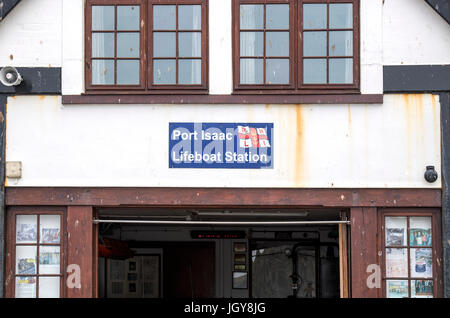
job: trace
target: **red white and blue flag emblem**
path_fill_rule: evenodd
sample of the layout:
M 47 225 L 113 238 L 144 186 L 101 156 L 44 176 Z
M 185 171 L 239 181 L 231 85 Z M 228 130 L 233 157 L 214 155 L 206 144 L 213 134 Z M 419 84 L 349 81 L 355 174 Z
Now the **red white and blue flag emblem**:
M 239 143 L 241 148 L 270 148 L 270 143 L 268 139 L 267 133 L 265 128 L 255 128 L 247 126 L 238 126 L 238 131 Z

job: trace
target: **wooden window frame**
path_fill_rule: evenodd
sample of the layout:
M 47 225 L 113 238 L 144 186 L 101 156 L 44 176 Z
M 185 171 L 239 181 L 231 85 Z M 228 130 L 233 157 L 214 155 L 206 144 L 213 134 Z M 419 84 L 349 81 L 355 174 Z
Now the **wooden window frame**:
M 437 259 L 442 259 L 441 232 L 441 209 L 381 209 L 378 214 L 378 224 L 380 224 L 378 229 L 379 263 L 381 267 L 381 272 L 382 276 L 381 283 L 381 295 L 383 298 L 387 298 L 386 289 L 386 280 L 404 280 L 408 281 L 408 298 L 411 298 L 411 280 L 426 280 L 433 281 L 433 298 L 438 298 L 443 297 L 442 274 L 442 267 L 438 264 L 443 262 Z M 411 277 L 410 256 L 410 250 L 413 248 L 422 248 L 417 246 L 411 246 L 409 241 L 410 239 L 409 226 L 411 217 L 431 217 L 432 243 L 432 247 L 424 247 L 432 250 L 433 271 L 432 278 L 417 278 Z M 392 246 L 386 247 L 385 236 L 385 217 L 407 217 L 407 245 L 402 247 L 396 246 Z M 408 250 L 407 255 L 408 277 L 398 278 L 400 277 L 387 277 L 386 272 L 386 248 L 404 248 Z
M 67 224 L 66 219 L 66 209 L 57 207 L 9 207 L 7 213 L 7 225 L 6 232 L 7 242 L 6 246 L 8 255 L 6 259 L 5 270 L 8 281 L 5 285 L 5 296 L 8 298 L 15 298 L 16 277 L 23 276 L 31 276 L 36 277 L 36 299 L 39 299 L 39 277 L 60 277 L 60 291 L 59 298 L 66 298 L 66 270 L 67 266 L 66 255 L 67 246 L 66 233 Z M 39 274 L 39 250 L 40 246 L 60 246 L 60 274 Z M 37 215 L 37 234 L 36 243 L 16 243 L 16 223 L 17 215 Z M 43 215 L 60 215 L 60 244 L 40 243 L 40 232 L 39 217 Z M 17 275 L 16 270 L 16 246 L 36 246 L 36 274 L 32 275 Z
M 360 9 L 360 0 L 233 0 L 232 16 L 233 32 L 232 30 L 233 42 L 233 94 L 282 94 L 286 95 L 295 94 L 360 94 L 360 27 L 359 23 Z M 319 3 L 328 4 L 333 3 L 353 3 L 353 9 L 353 83 L 349 84 L 303 84 L 303 37 L 301 33 L 303 30 L 303 4 L 317 4 Z M 290 45 L 289 49 L 290 63 L 290 83 L 282 85 L 274 84 L 240 84 L 240 4 L 290 4 Z M 328 43 L 329 31 L 335 29 L 329 29 L 329 10 L 327 10 L 327 28 L 320 31 L 327 32 L 327 57 L 322 57 L 327 59 L 327 80 L 328 82 L 329 66 L 328 62 L 329 58 Z M 342 29 L 336 29 L 337 32 Z
M 209 77 L 208 72 L 209 54 L 208 41 L 208 0 L 127 0 L 86 0 L 85 9 L 85 94 L 93 94 L 97 95 L 105 94 L 109 95 L 114 94 L 134 95 L 153 94 L 208 94 Z M 140 11 L 140 81 L 139 85 L 93 85 L 92 82 L 92 30 L 91 26 L 93 5 L 111 5 L 116 7 L 122 5 L 140 5 Z M 153 28 L 152 11 L 153 5 L 190 5 L 196 4 L 201 5 L 202 18 L 201 27 L 201 50 L 202 54 L 201 58 L 194 58 L 201 60 L 201 84 L 169 84 L 153 85 Z M 116 38 L 117 30 L 117 10 L 115 10 L 115 28 L 114 33 Z M 177 47 L 177 56 L 171 59 L 178 61 L 178 44 Z M 178 26 L 173 32 L 179 33 Z M 115 41 L 115 52 L 117 49 L 117 41 Z M 114 57 L 114 61 L 121 58 Z

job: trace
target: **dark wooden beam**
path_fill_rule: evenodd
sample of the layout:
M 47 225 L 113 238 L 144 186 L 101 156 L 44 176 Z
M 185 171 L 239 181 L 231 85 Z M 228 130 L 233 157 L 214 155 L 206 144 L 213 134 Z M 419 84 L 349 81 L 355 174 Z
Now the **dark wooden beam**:
M 9 87 L 5 86 L 0 83 L 0 94 L 16 95 L 39 94 L 61 94 L 61 67 L 17 67 L 18 72 L 20 73 L 23 79 L 21 84 L 17 86 L 13 86 Z M 0 66 L 1 69 L 4 66 Z
M 193 206 L 204 207 L 296 207 L 300 206 L 321 207 L 441 207 L 441 189 L 322 189 L 266 188 L 117 188 L 39 187 L 6 187 L 6 206 L 29 205 L 65 205 L 69 206 L 78 205 L 113 207 L 124 206 L 173 207 L 189 207 Z
M 0 0 L 0 21 L 2 21 L 15 7 L 21 0 Z
M 152 94 L 130 95 L 103 95 L 99 94 L 97 95 L 88 94 L 84 95 L 63 95 L 62 100 L 62 104 L 383 104 L 383 94 L 358 94 L 324 95 L 267 95 L 263 94 L 245 95 L 159 95 Z
M 0 94 L 0 181 L 0 246 L 0 298 L 4 297 L 4 272 L 5 258 L 4 254 L 5 250 L 5 243 L 4 239 L 5 233 L 5 194 L 4 190 L 5 170 L 5 142 L 6 120 L 6 107 L 7 97 Z
M 450 91 L 450 65 L 401 65 L 399 66 L 383 66 L 383 77 L 384 93 L 400 93 L 415 92 L 420 93 L 429 92 Z
M 444 296 L 450 299 L 450 92 L 440 93 L 441 115 L 441 133 L 442 155 L 442 212 L 442 234 L 443 240 L 444 276 Z
M 450 24 L 450 7 L 449 0 L 425 0 L 438 14 Z

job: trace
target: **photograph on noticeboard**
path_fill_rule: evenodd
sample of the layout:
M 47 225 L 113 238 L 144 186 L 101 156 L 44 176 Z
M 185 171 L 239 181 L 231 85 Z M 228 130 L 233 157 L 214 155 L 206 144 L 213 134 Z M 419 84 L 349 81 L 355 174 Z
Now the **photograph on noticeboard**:
M 26 277 L 22 276 L 20 277 L 16 277 L 15 293 L 15 297 L 18 298 L 35 298 L 36 296 L 36 277 Z
M 432 249 L 428 248 L 416 249 L 412 248 L 410 251 L 411 276 L 412 277 L 419 277 L 428 278 L 432 277 L 433 270 L 432 269 Z
M 386 246 L 407 246 L 407 221 L 406 217 L 397 217 L 386 217 L 385 221 L 386 233 Z
M 29 243 L 36 242 L 37 236 L 37 225 L 35 224 L 18 224 L 17 226 L 16 239 L 18 243 Z
M 411 283 L 411 297 L 416 298 L 432 298 L 433 296 L 433 281 L 431 280 L 412 280 Z
M 431 221 L 431 217 L 410 217 L 410 231 L 409 235 L 410 239 L 410 246 L 432 246 L 432 240 Z
M 409 296 L 408 293 L 408 281 L 406 280 L 387 280 L 386 283 L 386 292 L 387 298 L 406 298 Z

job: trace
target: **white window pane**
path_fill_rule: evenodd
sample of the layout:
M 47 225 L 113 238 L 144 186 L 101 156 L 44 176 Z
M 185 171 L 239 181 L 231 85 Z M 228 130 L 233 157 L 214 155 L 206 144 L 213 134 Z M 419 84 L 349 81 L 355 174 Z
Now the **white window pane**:
M 329 33 L 329 56 L 353 56 L 353 31 L 333 31 Z
M 112 60 L 93 60 L 92 63 L 92 84 L 95 85 L 110 85 L 114 84 L 114 61 Z
M 37 215 L 16 215 L 16 243 L 36 243 L 37 237 Z
M 60 246 L 40 246 L 39 255 L 39 274 L 60 274 L 61 271 L 60 266 Z
M 266 84 L 289 84 L 289 59 L 266 59 Z
M 386 283 L 386 294 L 387 298 L 408 298 L 408 281 L 406 280 L 387 280 Z
M 114 16 L 115 15 L 114 10 L 114 6 L 92 6 L 92 30 L 104 31 L 105 30 L 114 30 L 115 19 Z
M 138 30 L 140 29 L 139 24 L 140 26 L 140 7 L 138 6 L 118 6 L 117 9 L 117 30 Z
M 303 80 L 304 84 L 324 84 L 327 82 L 327 78 L 326 59 L 303 59 Z
M 60 296 L 60 277 L 40 277 L 39 280 L 39 298 L 59 298 Z
M 353 58 L 342 58 L 340 59 L 329 59 L 329 83 L 338 84 L 349 84 L 353 83 Z
M 327 32 L 303 32 L 303 54 L 305 57 L 312 56 L 326 56 L 327 44 Z
M 153 35 L 153 57 L 176 57 L 176 32 L 154 32 Z
M 289 4 L 268 4 L 266 7 L 266 29 L 289 29 Z
M 181 30 L 201 30 L 201 5 L 180 5 L 178 8 L 178 28 Z
M 420 249 L 412 248 L 410 250 L 410 267 L 411 277 L 416 278 L 432 278 L 433 274 L 432 261 L 432 248 L 424 248 Z
M 153 5 L 153 30 L 176 30 L 176 6 L 172 5 Z
M 411 298 L 433 298 L 433 281 L 431 280 L 412 280 L 411 283 Z
M 240 32 L 240 56 L 263 56 L 264 46 L 264 37 L 263 39 L 264 33 L 262 32 Z
M 36 266 L 37 250 L 37 246 L 16 246 L 16 275 L 32 275 L 36 274 Z
M 36 277 L 16 277 L 15 294 L 15 298 L 36 298 Z
M 197 32 L 184 32 L 178 34 L 179 38 L 179 56 L 182 57 L 201 57 L 201 33 Z
M 263 84 L 264 79 L 263 78 L 263 59 L 240 59 L 240 84 Z
M 40 215 L 40 243 L 59 244 L 60 242 L 60 215 Z
M 264 25 L 264 5 L 240 5 L 240 29 L 263 29 Z
M 410 246 L 432 246 L 432 240 L 431 221 L 431 217 L 410 217 Z
M 179 60 L 178 63 L 179 68 L 178 71 L 179 80 L 178 81 L 179 84 L 201 84 L 201 60 Z
M 385 217 L 385 246 L 407 246 L 407 217 Z
M 303 29 L 326 29 L 327 25 L 327 4 L 303 4 Z
M 289 57 L 289 32 L 266 32 L 266 56 L 271 56 L 280 57 L 284 56 Z
M 154 84 L 176 84 L 176 64 L 175 60 L 154 60 L 154 68 L 153 72 Z
M 343 29 L 344 28 L 353 28 L 353 9 L 351 3 L 341 3 L 339 4 L 330 4 L 329 12 L 330 16 L 330 28 L 334 29 L 339 28 Z
M 92 57 L 114 57 L 114 33 L 93 33 L 92 36 Z
M 138 85 L 140 81 L 140 60 L 117 60 L 117 84 L 122 85 Z

